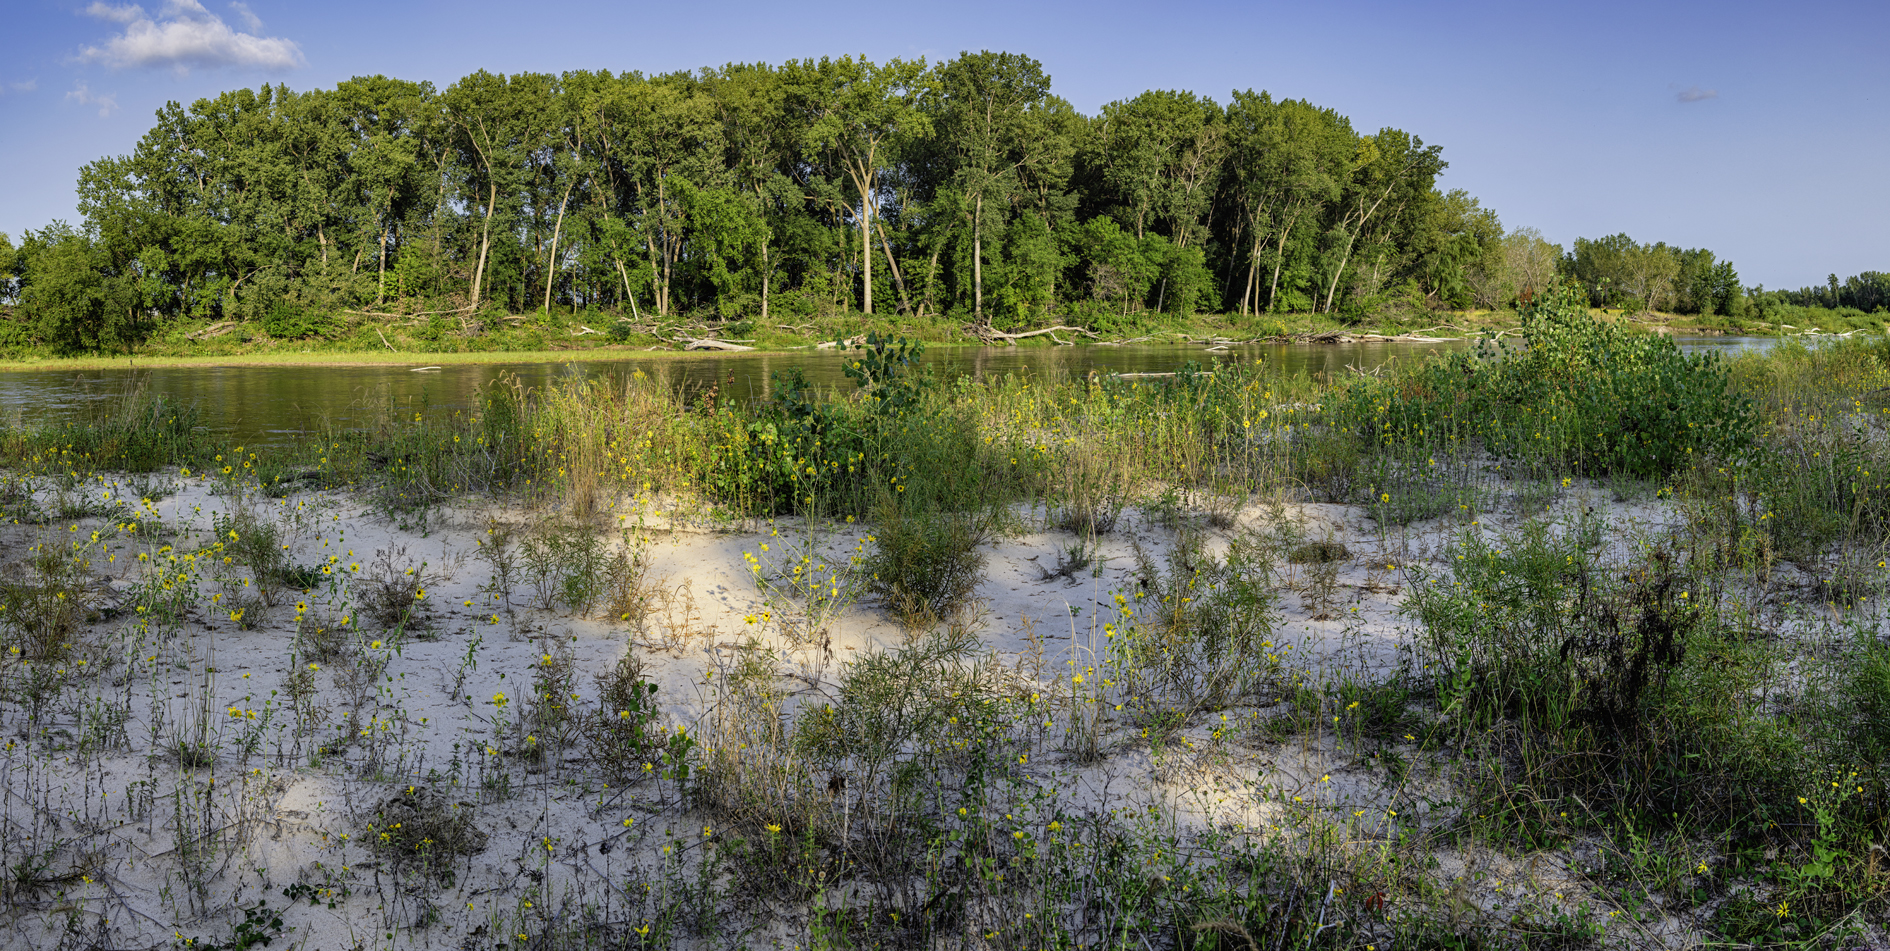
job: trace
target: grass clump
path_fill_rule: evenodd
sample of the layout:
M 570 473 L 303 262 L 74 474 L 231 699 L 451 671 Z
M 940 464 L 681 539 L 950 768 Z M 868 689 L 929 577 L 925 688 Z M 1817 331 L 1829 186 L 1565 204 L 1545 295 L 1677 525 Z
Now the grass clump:
M 398 871 L 414 870 L 435 881 L 439 887 L 450 887 L 454 880 L 452 865 L 485 851 L 490 837 L 474 824 L 473 808 L 444 791 L 425 784 L 409 784 L 383 802 L 364 826 L 364 836 L 377 853 L 387 858 Z
M 362 617 L 386 631 L 410 631 L 422 629 L 431 621 L 433 610 L 427 603 L 428 566 L 424 561 L 415 565 L 403 546 L 378 551 L 364 571 L 359 572 L 353 582 L 352 589 L 356 610 Z
M 1199 534 L 1184 533 L 1171 548 L 1164 564 L 1159 564 L 1137 547 L 1138 592 L 1133 601 L 1118 595 L 1119 629 L 1112 631 L 1112 646 L 1124 683 L 1123 693 L 1146 714 L 1159 708 L 1177 711 L 1183 719 L 1197 710 L 1223 708 L 1246 700 L 1265 687 L 1275 684 L 1284 667 L 1272 638 L 1277 620 L 1278 595 L 1273 586 L 1270 549 L 1255 538 L 1236 536 L 1223 557 L 1210 553 Z
M 63 660 L 79 647 L 83 624 L 94 611 L 88 604 L 92 595 L 89 546 L 79 541 L 63 543 L 47 538 L 28 548 L 25 558 L 0 566 L 0 642 L 12 658 L 38 664 Z
M 962 515 L 946 514 L 903 515 L 895 511 L 876 523 L 873 552 L 865 561 L 863 570 L 872 576 L 867 590 L 878 597 L 910 627 L 921 627 L 955 618 L 966 608 L 984 574 L 985 557 L 977 550 L 986 538 L 974 518 Z

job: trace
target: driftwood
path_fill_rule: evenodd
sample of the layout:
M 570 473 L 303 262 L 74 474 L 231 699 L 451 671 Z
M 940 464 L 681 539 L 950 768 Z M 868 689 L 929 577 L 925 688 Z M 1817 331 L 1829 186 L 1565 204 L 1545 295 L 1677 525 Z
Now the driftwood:
M 379 336 L 385 346 L 392 352 L 397 352 L 387 340 L 381 331 L 377 326 L 376 330 L 377 336 Z
M 571 333 L 572 336 L 581 336 L 589 334 L 601 334 L 601 332 L 590 328 L 587 326 L 580 324 L 578 330 Z
M 681 338 L 678 342 L 685 342 L 683 350 L 752 351 L 755 347 L 709 338 L 693 339 Z
M 1268 336 L 1244 343 L 1343 344 L 1361 342 L 1406 342 L 1423 343 L 1456 341 L 1463 338 L 1421 336 L 1421 332 L 1393 335 L 1369 334 L 1353 334 L 1336 331 L 1308 332 Z M 1507 334 L 1518 334 L 1514 331 L 1499 331 L 1497 337 Z
M 989 340 L 1003 340 L 1013 346 L 1017 340 L 1046 335 L 1060 343 L 1064 343 L 1054 336 L 1056 331 L 1064 331 L 1094 338 L 1099 335 L 1085 328 L 1063 325 L 1057 325 L 1052 327 L 1018 333 L 1007 333 L 988 328 L 978 329 L 975 334 Z
M 218 322 L 199 330 L 186 335 L 187 339 L 195 341 L 222 335 L 235 328 L 237 321 L 225 321 Z
M 462 314 L 472 311 L 472 306 L 458 308 L 407 314 L 350 310 L 342 310 L 341 313 L 375 317 L 394 318 L 405 318 L 452 314 Z
M 1175 371 L 1166 372 L 1139 372 L 1117 373 L 1111 375 L 1124 379 L 1156 379 L 1173 378 L 1179 374 Z M 1198 371 L 1193 375 L 1200 376 L 1210 376 L 1214 375 L 1213 371 Z

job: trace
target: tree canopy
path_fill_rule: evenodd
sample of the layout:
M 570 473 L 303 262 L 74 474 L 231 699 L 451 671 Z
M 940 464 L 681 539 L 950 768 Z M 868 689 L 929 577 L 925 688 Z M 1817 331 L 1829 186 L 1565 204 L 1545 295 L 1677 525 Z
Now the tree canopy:
M 1361 132 L 1333 109 L 1238 89 L 1224 104 L 1188 91 L 1152 90 L 1084 115 L 1053 93 L 1050 76 L 1028 55 L 983 51 L 940 63 L 848 57 L 725 66 L 691 73 L 473 73 L 445 88 L 373 75 L 302 93 L 277 84 L 164 107 L 130 154 L 99 159 L 79 172 L 80 226 L 55 225 L 0 244 L 0 295 L 17 303 L 11 334 L 57 349 L 116 347 L 168 322 L 192 319 L 255 321 L 273 337 L 323 335 L 339 313 L 516 313 L 564 308 L 723 321 L 788 321 L 818 311 L 960 317 L 974 334 L 1053 318 L 1099 326 L 1158 311 L 1319 312 L 1354 318 L 1391 299 L 1497 308 L 1542 287 L 1559 252 L 1531 231 L 1520 239 L 1468 194 L 1437 190 L 1443 150 L 1400 128 Z M 1733 273 L 1708 252 L 1643 252 L 1612 238 L 1579 244 L 1565 267 L 1601 301 L 1620 297 L 1724 310 Z

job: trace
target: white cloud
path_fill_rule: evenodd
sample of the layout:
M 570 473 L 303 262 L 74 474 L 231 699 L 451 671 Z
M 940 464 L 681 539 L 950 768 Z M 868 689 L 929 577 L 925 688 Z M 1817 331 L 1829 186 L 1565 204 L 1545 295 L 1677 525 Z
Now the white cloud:
M 236 0 L 229 5 L 243 23 L 246 29 L 253 33 L 259 33 L 264 29 L 261 19 L 250 9 L 249 5 L 241 0 Z
M 10 88 L 16 92 L 30 92 L 36 90 L 37 84 L 36 78 L 23 81 L 10 83 Z
M 79 82 L 75 89 L 66 93 L 65 97 L 66 101 L 75 101 L 83 106 L 91 106 L 95 105 L 99 107 L 98 113 L 101 118 L 106 117 L 118 109 L 114 94 L 96 94 L 91 92 L 85 83 Z
M 134 4 L 122 6 L 113 6 L 96 0 L 84 11 L 90 16 L 124 24 L 128 24 L 147 18 L 145 12 L 141 6 Z
M 1704 89 L 1697 84 L 1677 93 L 1677 100 L 1681 103 L 1691 103 L 1718 98 L 1718 90 L 1710 89 Z
M 279 70 L 300 66 L 304 61 L 299 46 L 290 39 L 260 36 L 261 22 L 242 1 L 231 4 L 250 32 L 238 32 L 196 0 L 168 0 L 155 18 L 139 5 L 112 6 L 97 1 L 85 10 L 88 15 L 124 26 L 124 30 L 101 45 L 84 47 L 79 54 L 80 61 L 99 62 L 118 68 L 170 67 L 183 74 L 193 67 L 210 68 L 229 66 Z

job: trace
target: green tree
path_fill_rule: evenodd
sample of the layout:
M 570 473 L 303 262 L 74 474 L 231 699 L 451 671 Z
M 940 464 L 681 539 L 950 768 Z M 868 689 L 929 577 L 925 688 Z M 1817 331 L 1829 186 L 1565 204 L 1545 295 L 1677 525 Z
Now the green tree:
M 1089 161 L 1096 167 L 1100 183 L 1123 224 L 1132 228 L 1138 241 L 1151 228 L 1161 230 L 1182 248 L 1200 241 L 1226 146 L 1226 124 L 1222 109 L 1211 100 L 1185 91 L 1149 91 L 1130 100 L 1109 103 L 1101 109 L 1090 144 Z
M 1513 290 L 1512 299 L 1525 298 L 1531 299 L 1547 290 L 1555 281 L 1558 263 L 1562 257 L 1562 249 L 1543 238 L 1539 230 L 1532 227 L 1524 227 L 1513 230 L 1504 236 L 1502 242 L 1502 266 L 1508 286 Z
M 91 237 L 58 221 L 37 233 L 29 231 L 24 237 L 22 250 L 26 265 L 19 307 L 23 322 L 39 343 L 60 355 L 120 347 L 128 352 L 137 339 L 139 303 L 122 277 L 108 272 L 109 263 Z
M 353 78 L 336 86 L 332 99 L 334 110 L 348 133 L 344 148 L 348 173 L 346 185 L 350 214 L 359 230 L 358 247 L 373 247 L 375 270 L 375 303 L 381 303 L 387 297 L 389 260 L 398 254 L 407 237 L 406 226 L 434 194 L 418 130 L 437 118 L 434 92 L 430 84 L 407 82 L 379 76 Z
M 690 225 L 690 250 L 689 263 L 714 290 L 717 313 L 724 320 L 735 317 L 739 310 L 741 285 L 746 263 L 759 256 L 758 252 L 766 244 L 767 226 L 750 196 L 726 187 L 696 188 L 685 179 L 677 178 L 674 187 Z
M 17 277 L 15 270 L 18 254 L 9 236 L 4 232 L 0 232 L 0 301 L 14 301 L 17 291 Z
M 872 224 L 880 196 L 880 177 L 906 139 L 929 137 L 933 126 L 925 105 L 934 92 L 934 77 L 922 58 L 912 61 L 893 59 L 882 65 L 849 56 L 836 60 L 790 61 L 782 70 L 790 91 L 789 104 L 801 124 L 803 143 L 808 149 L 827 152 L 857 193 L 858 205 L 854 215 L 859 233 L 864 312 L 873 313 Z
M 1043 129 L 1032 113 L 1042 107 L 1049 95 L 1050 80 L 1036 60 L 1015 54 L 983 51 L 977 54 L 965 53 L 941 68 L 939 76 L 941 91 L 936 126 L 943 145 L 951 151 L 955 166 L 951 184 L 970 204 L 971 257 L 974 323 L 980 331 L 990 326 L 984 303 L 984 275 L 987 205 L 993 206 L 1001 217 L 1022 185 L 1019 170 L 1039 155 L 1034 147 Z M 1038 228 L 1046 241 L 1048 229 Z
M 1358 138 L 1344 197 L 1334 206 L 1337 216 L 1328 234 L 1329 249 L 1328 281 L 1321 310 L 1333 311 L 1339 284 L 1360 247 L 1372 250 L 1373 272 L 1364 285 L 1373 290 L 1388 271 L 1385 251 L 1393 249 L 1399 227 L 1407 225 L 1407 213 L 1421 210 L 1426 202 L 1436 199 L 1433 182 L 1446 166 L 1438 146 L 1424 146 L 1423 141 L 1400 130 L 1387 128 L 1372 136 Z
M 751 199 L 759 217 L 758 260 L 760 320 L 769 321 L 773 279 L 778 267 L 774 244 L 775 222 L 791 214 L 801 196 L 784 170 L 794 153 L 793 137 L 787 122 L 786 88 L 779 72 L 767 64 L 731 64 L 705 76 L 709 96 L 720 114 L 726 161 L 733 185 Z
M 531 153 L 542 146 L 541 140 L 556 117 L 550 111 L 553 81 L 548 75 L 525 73 L 510 77 L 479 70 L 456 83 L 441 96 L 442 115 L 457 132 L 454 143 L 466 185 L 462 198 L 470 208 L 478 208 L 481 221 L 471 279 L 468 308 L 477 307 L 484 298 L 487 272 L 492 259 L 495 232 L 502 235 L 522 216 Z

